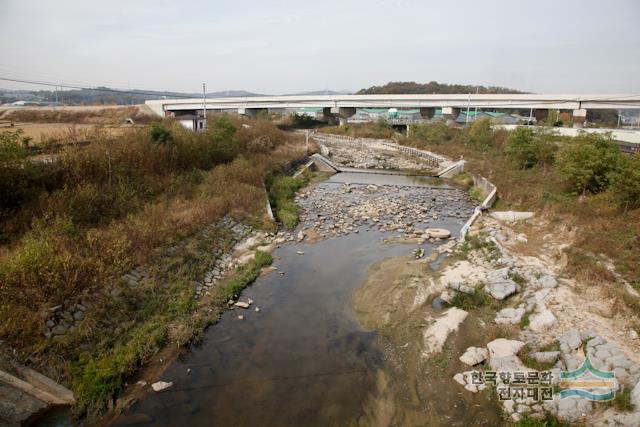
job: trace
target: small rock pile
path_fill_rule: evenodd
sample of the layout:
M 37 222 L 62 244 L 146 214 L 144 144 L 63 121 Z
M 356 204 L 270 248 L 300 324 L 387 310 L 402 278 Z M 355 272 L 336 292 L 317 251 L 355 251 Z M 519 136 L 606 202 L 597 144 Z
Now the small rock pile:
M 77 322 L 81 321 L 85 316 L 85 312 L 91 307 L 91 303 L 87 299 L 77 303 L 67 300 L 63 304 L 52 307 L 48 311 L 48 317 L 45 323 L 43 333 L 45 337 L 49 338 L 53 336 L 63 335 Z

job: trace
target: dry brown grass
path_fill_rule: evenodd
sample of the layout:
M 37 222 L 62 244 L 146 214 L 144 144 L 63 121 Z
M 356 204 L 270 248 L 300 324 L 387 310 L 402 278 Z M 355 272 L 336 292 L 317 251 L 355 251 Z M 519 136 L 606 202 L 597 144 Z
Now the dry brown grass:
M 148 123 L 156 119 L 145 106 L 133 105 L 135 106 L 88 106 L 66 107 L 38 107 L 8 108 L 0 110 L 0 119 L 26 123 L 64 123 L 87 124 L 114 124 L 119 125 L 127 118 L 131 118 L 138 124 Z

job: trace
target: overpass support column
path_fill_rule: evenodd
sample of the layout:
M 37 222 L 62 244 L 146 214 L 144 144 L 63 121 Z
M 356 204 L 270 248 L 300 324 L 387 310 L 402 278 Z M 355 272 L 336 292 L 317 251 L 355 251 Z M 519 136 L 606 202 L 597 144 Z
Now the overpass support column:
M 582 128 L 585 121 L 586 121 L 587 111 L 586 109 L 575 109 L 577 110 L 573 110 L 572 119 L 574 128 Z
M 421 107 L 420 110 L 420 114 L 422 118 L 429 120 L 433 118 L 435 114 L 435 108 Z
M 244 115 L 246 116 L 255 118 L 256 117 L 258 112 L 261 109 L 253 108 L 238 108 L 238 114 L 240 115 Z
M 335 117 L 332 113 L 332 108 L 328 107 L 324 107 L 323 110 L 323 118 L 328 122 L 326 123 L 333 124 L 335 121 Z
M 339 125 L 342 126 L 348 123 L 348 118 L 356 114 L 356 108 L 352 107 L 338 107 L 336 108 L 331 108 L 330 111 L 333 115 L 337 115 L 339 120 Z
M 549 110 L 547 109 L 535 109 L 533 114 L 536 120 L 536 124 L 540 124 L 546 122 L 548 115 Z
M 447 124 L 449 125 L 454 123 L 455 119 L 459 116 L 460 112 L 460 108 L 452 107 L 442 107 L 442 114 L 445 119 Z

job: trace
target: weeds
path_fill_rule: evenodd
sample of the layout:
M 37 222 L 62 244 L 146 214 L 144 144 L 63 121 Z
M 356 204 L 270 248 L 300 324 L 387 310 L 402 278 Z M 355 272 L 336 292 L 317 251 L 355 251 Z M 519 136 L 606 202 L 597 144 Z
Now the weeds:
M 295 178 L 287 176 L 272 176 L 267 179 L 267 186 L 269 195 L 269 199 L 273 209 L 274 209 L 276 218 L 282 223 L 285 228 L 290 229 L 294 228 L 298 224 L 299 218 L 299 207 L 294 203 L 293 199 L 297 191 L 308 183 L 310 179 L 308 175 L 304 174 L 299 178 Z
M 487 307 L 492 308 L 498 304 L 491 296 L 480 290 L 474 289 L 474 293 L 456 292 L 451 304 L 451 305 L 466 311 Z
M 259 276 L 261 268 L 262 268 L 271 264 L 273 260 L 270 254 L 259 251 L 258 250 L 256 253 L 255 259 L 250 263 L 240 267 L 236 272 L 233 277 L 221 285 L 222 294 L 227 299 L 232 299 L 237 297 L 245 287 L 252 283 Z
M 570 424 L 560 420 L 556 417 L 552 415 L 547 413 L 544 418 L 540 419 L 534 418 L 528 414 L 523 414 L 521 420 L 516 423 L 516 427 L 569 427 Z
M 617 411 L 624 412 L 630 412 L 634 410 L 634 406 L 631 399 L 631 389 L 628 387 L 623 387 L 622 391 L 618 391 L 615 395 L 614 399 L 608 402 L 607 401 L 608 405 L 614 407 Z
M 525 366 L 526 366 L 540 372 L 549 370 L 555 366 L 555 362 L 540 362 L 531 356 L 533 349 L 528 345 L 526 345 L 519 351 L 518 356 Z

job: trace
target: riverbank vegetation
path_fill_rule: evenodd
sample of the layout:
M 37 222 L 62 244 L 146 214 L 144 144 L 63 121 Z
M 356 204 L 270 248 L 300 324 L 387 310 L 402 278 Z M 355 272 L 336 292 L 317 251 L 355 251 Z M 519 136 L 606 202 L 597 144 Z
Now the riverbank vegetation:
M 260 228 L 273 226 L 265 216 L 265 180 L 286 163 L 304 157 L 304 144 L 265 121 L 216 116 L 205 133 L 191 133 L 170 120 L 147 128 L 133 128 L 119 136 L 98 133 L 86 147 L 64 147 L 51 163 L 34 162 L 14 132 L 0 133 L 0 338 L 2 354 L 10 354 L 72 388 L 79 398 L 79 412 L 101 413 L 131 375 L 164 345 L 182 345 L 197 337 L 204 326 L 215 320 L 230 294 L 234 294 L 256 278 L 261 268 L 271 260 L 259 252 L 254 260 L 210 297 L 197 304 L 194 298 L 195 286 L 215 258 L 214 249 L 231 244 L 227 231 L 214 225 L 224 218 L 232 218 Z M 135 287 L 122 277 L 136 267 L 146 272 Z M 55 319 L 55 331 L 46 324 Z
M 299 207 L 293 200 L 296 192 L 309 183 L 309 175 L 304 173 L 298 177 L 285 176 L 280 174 L 275 174 L 268 177 L 266 181 L 269 196 L 269 200 L 273 209 L 275 218 L 287 229 L 292 229 L 298 224 L 299 218 Z
M 610 136 L 585 133 L 573 138 L 558 136 L 549 127 L 535 130 L 523 128 L 514 131 L 494 130 L 488 121 L 481 120 L 464 129 L 447 128 L 443 123 L 424 124 L 413 127 L 411 138 L 399 139 L 400 143 L 442 154 L 454 159 L 462 158 L 468 162 L 468 170 L 486 177 L 498 187 L 499 193 L 496 210 L 535 210 L 548 220 L 551 227 L 561 227 L 564 231 L 573 233 L 574 239 L 565 251 L 568 258 L 567 272 L 588 283 L 601 285 L 603 281 L 615 283 L 617 273 L 635 287 L 640 290 L 640 265 L 637 261 L 640 243 L 640 156 L 622 153 Z M 640 308 L 635 299 L 624 298 L 628 304 Z M 620 288 L 613 286 L 612 290 L 619 294 Z M 615 269 L 607 267 L 612 262 Z

